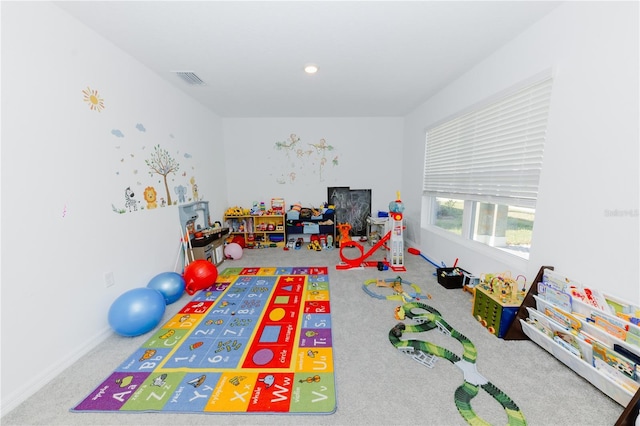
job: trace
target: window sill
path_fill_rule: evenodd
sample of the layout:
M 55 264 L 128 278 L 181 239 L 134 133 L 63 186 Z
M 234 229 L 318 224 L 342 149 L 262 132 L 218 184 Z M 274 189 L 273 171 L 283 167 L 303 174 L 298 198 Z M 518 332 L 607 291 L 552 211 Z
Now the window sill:
M 526 270 L 528 260 L 524 253 L 506 248 L 500 248 L 488 246 L 479 242 L 467 239 L 459 235 L 455 234 L 433 225 L 428 225 L 422 228 L 428 232 L 435 234 L 455 244 L 458 244 L 483 256 L 489 257 L 499 262 L 503 263 L 516 270 Z

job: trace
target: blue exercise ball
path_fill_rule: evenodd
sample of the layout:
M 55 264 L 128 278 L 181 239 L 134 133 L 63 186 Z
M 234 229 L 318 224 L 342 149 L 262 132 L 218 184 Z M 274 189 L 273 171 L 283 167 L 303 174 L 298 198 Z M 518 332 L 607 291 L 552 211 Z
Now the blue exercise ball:
M 132 337 L 144 334 L 155 328 L 161 320 L 166 308 L 166 304 L 164 296 L 157 290 L 145 287 L 143 288 L 137 288 L 127 291 L 118 297 L 112 304 L 108 313 L 108 321 L 113 330 L 120 335 L 128 337 Z
M 175 302 L 182 296 L 185 290 L 185 281 L 182 275 L 174 272 L 165 272 L 157 275 L 151 279 L 147 286 L 148 287 L 159 291 L 164 297 L 167 305 Z

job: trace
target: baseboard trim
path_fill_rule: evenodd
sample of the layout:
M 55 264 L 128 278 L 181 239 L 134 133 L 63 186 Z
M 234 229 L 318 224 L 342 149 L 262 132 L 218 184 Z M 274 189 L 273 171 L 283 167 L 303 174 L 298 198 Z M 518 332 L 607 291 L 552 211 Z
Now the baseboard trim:
M 1 396 L 0 409 L 0 418 L 15 409 L 60 374 L 93 349 L 113 334 L 112 328 L 106 327 L 99 333 L 92 338 L 69 353 L 69 355 L 52 366 L 46 373 L 32 379 L 19 388 L 11 392 L 7 395 L 4 388 Z

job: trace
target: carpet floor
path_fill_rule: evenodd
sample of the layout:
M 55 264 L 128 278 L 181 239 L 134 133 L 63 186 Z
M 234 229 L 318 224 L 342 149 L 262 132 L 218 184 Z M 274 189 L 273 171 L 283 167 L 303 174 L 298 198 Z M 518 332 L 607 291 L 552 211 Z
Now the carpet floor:
M 373 298 L 362 290 L 362 283 L 372 279 L 389 279 L 400 275 L 404 283 L 413 283 L 421 289 L 421 301 L 436 309 L 450 326 L 466 336 L 477 348 L 477 372 L 499 388 L 516 403 L 529 425 L 614 425 L 624 408 L 531 341 L 505 341 L 490 334 L 472 316 L 473 296 L 460 290 L 448 290 L 438 284 L 434 274 L 435 268 L 418 255 L 405 254 L 406 272 L 379 271 L 375 268 L 336 270 L 334 266 L 340 263 L 339 250 L 317 252 L 304 248 L 300 250 L 284 251 L 280 249 L 245 250 L 242 259 L 225 261 L 220 267 L 317 266 L 329 266 L 335 372 L 337 392 L 337 411 L 330 415 L 251 415 L 75 413 L 69 411 L 118 365 L 146 340 L 145 336 L 126 338 L 113 334 L 19 406 L 1 418 L 1 425 L 203 425 L 207 424 L 252 425 L 467 425 L 455 406 L 454 393 L 463 381 L 462 370 L 444 359 L 438 359 L 433 368 L 427 368 L 396 349 L 389 341 L 389 331 L 399 322 L 394 317 L 394 310 L 401 302 Z M 470 402 L 475 413 L 490 424 L 507 424 L 508 420 L 503 408 L 483 390 Z M 463 350 L 459 342 L 435 330 L 420 334 L 422 338 L 461 355 Z M 186 294 L 177 302 L 168 306 L 163 322 L 191 298 Z M 385 253 L 378 251 L 371 260 L 380 260 Z

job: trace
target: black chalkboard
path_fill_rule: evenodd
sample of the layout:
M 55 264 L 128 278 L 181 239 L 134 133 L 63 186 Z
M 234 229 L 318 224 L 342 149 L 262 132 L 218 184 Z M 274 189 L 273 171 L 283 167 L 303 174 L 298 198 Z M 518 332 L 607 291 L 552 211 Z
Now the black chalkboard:
M 335 218 L 336 224 L 343 223 L 349 223 L 351 226 L 351 236 L 365 236 L 367 229 L 367 219 L 371 214 L 371 189 L 351 189 L 348 187 L 328 187 L 328 203 L 335 205 Z

